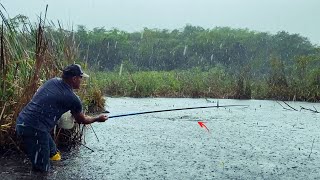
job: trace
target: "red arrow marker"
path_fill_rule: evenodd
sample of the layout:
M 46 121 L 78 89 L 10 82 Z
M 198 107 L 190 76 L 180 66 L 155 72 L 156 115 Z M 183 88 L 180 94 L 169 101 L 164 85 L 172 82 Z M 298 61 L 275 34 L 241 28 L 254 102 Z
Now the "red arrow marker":
M 198 123 L 202 129 L 203 127 L 206 128 L 206 129 L 209 133 L 209 130 L 204 123 L 205 122 L 198 122 Z

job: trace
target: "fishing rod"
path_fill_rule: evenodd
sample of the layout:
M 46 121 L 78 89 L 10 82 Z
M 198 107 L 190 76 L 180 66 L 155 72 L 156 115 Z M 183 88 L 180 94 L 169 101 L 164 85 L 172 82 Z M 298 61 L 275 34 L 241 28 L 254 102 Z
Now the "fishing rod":
M 123 114 L 111 116 L 107 117 L 110 119 L 111 118 L 123 117 L 128 116 L 140 115 L 142 114 L 157 113 L 161 112 L 176 111 L 184 110 L 197 109 L 212 108 L 227 107 L 246 107 L 249 105 L 225 105 L 221 106 L 219 105 L 216 105 L 212 106 L 204 106 L 194 107 L 182 108 L 170 109 L 160 110 L 150 111 L 138 112 L 126 114 Z M 105 111 L 102 113 L 110 113 L 109 111 Z

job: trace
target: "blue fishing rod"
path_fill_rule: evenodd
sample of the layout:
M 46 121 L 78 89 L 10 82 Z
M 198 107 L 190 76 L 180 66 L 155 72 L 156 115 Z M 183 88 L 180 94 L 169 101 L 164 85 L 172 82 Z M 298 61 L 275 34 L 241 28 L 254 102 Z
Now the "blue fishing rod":
M 161 112 L 178 111 L 183 110 L 200 109 L 211 108 L 215 108 L 236 107 L 248 107 L 248 105 L 226 105 L 220 106 L 218 103 L 217 105 L 209 106 L 205 106 L 193 107 L 183 108 L 169 109 L 161 110 L 149 111 L 139 112 L 124 114 L 116 115 L 107 117 L 110 119 L 111 118 L 115 118 L 129 116 L 139 115 L 144 114 L 157 113 Z M 109 111 L 105 111 L 102 113 L 110 113 Z

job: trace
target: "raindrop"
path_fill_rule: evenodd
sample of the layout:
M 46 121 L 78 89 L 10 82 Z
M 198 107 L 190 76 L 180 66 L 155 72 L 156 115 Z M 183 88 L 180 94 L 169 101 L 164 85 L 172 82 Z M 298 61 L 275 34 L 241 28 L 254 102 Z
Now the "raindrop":
M 213 53 L 210 58 L 212 62 L 213 58 Z
M 183 54 L 185 57 L 187 49 L 187 45 L 185 45 Z
M 117 46 L 117 43 L 119 42 L 116 41 L 114 49 L 115 48 L 116 50 Z
M 35 155 L 34 163 L 36 164 L 37 162 L 38 154 L 38 150 Z

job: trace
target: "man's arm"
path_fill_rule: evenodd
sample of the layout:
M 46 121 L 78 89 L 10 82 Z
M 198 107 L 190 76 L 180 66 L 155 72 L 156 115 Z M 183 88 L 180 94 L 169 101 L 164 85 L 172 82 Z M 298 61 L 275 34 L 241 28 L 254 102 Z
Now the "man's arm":
M 92 117 L 84 115 L 81 111 L 80 113 L 74 114 L 73 115 L 77 123 L 84 124 L 90 124 L 96 122 L 105 122 L 108 118 L 108 116 L 104 114 L 102 114 L 96 117 Z

